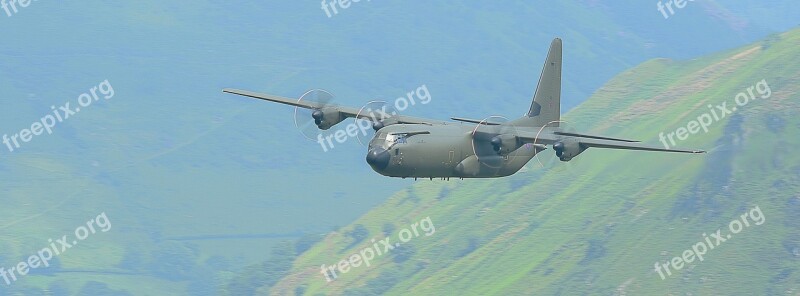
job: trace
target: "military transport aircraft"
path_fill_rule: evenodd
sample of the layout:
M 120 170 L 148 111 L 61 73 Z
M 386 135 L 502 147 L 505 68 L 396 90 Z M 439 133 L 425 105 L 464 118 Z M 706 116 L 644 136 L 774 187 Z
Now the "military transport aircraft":
M 667 149 L 640 144 L 636 141 L 578 133 L 565 129 L 560 118 L 560 105 L 562 58 L 562 40 L 557 38 L 552 41 L 529 111 L 521 118 L 505 122 L 493 117 L 482 120 L 450 118 L 455 121 L 442 121 L 398 115 L 394 113 L 378 117 L 364 113 L 362 109 L 332 105 L 321 102 L 294 99 L 233 89 L 224 89 L 223 92 L 290 105 L 309 110 L 317 129 L 326 130 L 348 118 L 369 120 L 376 135 L 369 141 L 366 162 L 378 173 L 385 176 L 407 178 L 488 178 L 508 176 L 517 172 L 537 154 L 551 146 L 560 161 L 569 161 L 589 148 L 602 148 L 691 153 L 706 153 L 700 150 Z

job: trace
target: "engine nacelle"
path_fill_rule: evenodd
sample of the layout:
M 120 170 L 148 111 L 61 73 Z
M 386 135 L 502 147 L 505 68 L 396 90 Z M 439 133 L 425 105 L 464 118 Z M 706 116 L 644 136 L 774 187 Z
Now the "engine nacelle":
M 333 108 L 325 108 L 321 110 L 315 110 L 312 115 L 318 128 L 322 130 L 328 130 L 333 126 L 343 121 L 346 117 L 342 116 L 341 112 Z
M 515 135 L 507 134 L 502 134 L 494 137 L 490 140 L 490 144 L 491 143 L 495 152 L 502 156 L 505 156 L 521 147 L 521 144 L 519 140 Z
M 553 148 L 560 160 L 565 162 L 570 160 L 584 151 L 588 148 L 580 143 L 578 139 L 567 139 L 559 141 L 553 144 Z

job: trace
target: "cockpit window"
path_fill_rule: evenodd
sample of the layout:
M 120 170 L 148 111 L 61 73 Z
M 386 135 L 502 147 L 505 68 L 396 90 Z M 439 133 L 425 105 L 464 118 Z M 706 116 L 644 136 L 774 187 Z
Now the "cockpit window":
M 408 136 L 402 135 L 390 134 L 386 136 L 386 142 L 390 144 L 395 144 L 395 143 L 399 144 L 403 144 L 406 143 L 407 137 Z

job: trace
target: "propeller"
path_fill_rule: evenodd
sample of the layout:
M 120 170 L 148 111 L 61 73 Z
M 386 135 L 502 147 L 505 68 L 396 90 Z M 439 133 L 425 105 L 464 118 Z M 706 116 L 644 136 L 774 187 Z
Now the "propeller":
M 535 157 L 541 168 L 556 166 L 557 170 L 559 167 L 571 170 L 579 163 L 578 158 L 574 158 L 566 159 L 565 151 L 568 149 L 568 145 L 573 145 L 579 140 L 576 136 L 562 135 L 553 135 L 556 137 L 557 141 L 552 144 L 553 153 L 542 152 L 547 154 L 543 157 L 539 155 L 543 153 L 537 153 Z M 575 134 L 576 130 L 570 122 L 561 120 L 553 121 L 540 128 L 533 143 L 536 144 L 542 144 L 538 138 L 544 133 L 557 132 L 564 132 L 570 134 Z M 556 164 L 566 161 L 561 159 L 563 158 L 567 160 L 568 164 Z
M 295 107 L 294 116 L 294 121 L 297 128 L 302 135 L 309 140 L 316 141 L 318 136 L 325 133 L 320 127 L 325 119 L 325 109 L 337 106 L 333 103 L 335 99 L 335 96 L 329 92 L 321 89 L 314 89 L 306 92 L 298 99 L 298 103 L 314 102 L 319 104 L 320 108 L 314 109 L 308 109 L 299 107 Z
M 374 100 L 369 102 L 360 108 L 355 119 L 356 125 L 360 128 L 356 138 L 362 146 L 367 146 L 370 141 L 374 136 L 376 132 L 385 126 L 396 123 L 396 116 L 399 114 L 392 104 L 390 104 L 382 100 Z M 367 116 L 370 118 L 368 119 L 359 118 L 362 116 Z
M 477 124 L 472 133 L 472 143 L 473 151 L 480 163 L 492 168 L 499 168 L 505 163 L 512 160 L 514 156 L 509 154 L 521 146 L 521 142 L 518 138 L 518 133 L 516 127 L 510 123 L 508 119 L 502 116 L 491 116 L 482 120 Z

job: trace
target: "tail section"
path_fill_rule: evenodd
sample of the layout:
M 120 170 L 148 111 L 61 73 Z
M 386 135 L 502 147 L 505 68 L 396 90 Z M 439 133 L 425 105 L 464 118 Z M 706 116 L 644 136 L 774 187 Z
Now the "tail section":
M 517 120 L 517 124 L 524 126 L 530 126 L 537 127 L 546 125 L 552 122 L 549 126 L 557 126 L 560 119 L 561 71 L 562 73 L 562 41 L 559 37 L 552 41 L 538 84 L 531 107 L 526 116 Z

